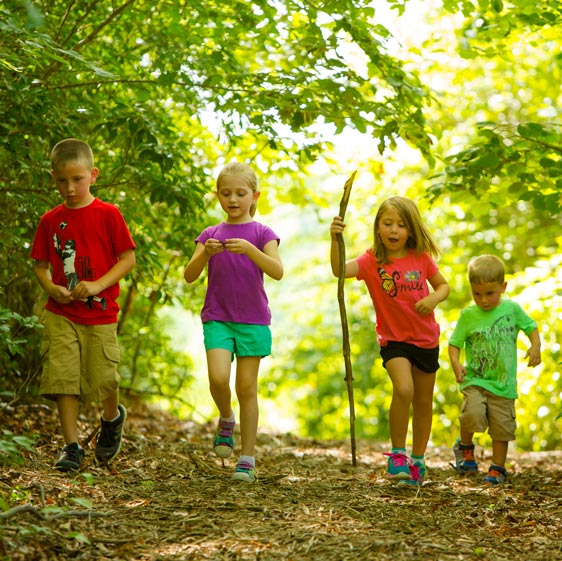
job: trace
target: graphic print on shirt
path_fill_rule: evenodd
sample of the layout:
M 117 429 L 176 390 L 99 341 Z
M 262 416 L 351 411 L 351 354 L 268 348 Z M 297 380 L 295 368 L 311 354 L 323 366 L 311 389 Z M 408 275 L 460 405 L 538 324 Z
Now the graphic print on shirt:
M 69 239 L 63 244 L 56 231 L 53 235 L 54 248 L 57 255 L 62 259 L 63 265 L 63 271 L 67 281 L 67 290 L 71 292 L 81 280 L 76 270 L 76 259 L 77 253 L 75 240 Z M 92 272 L 89 258 L 85 257 L 81 261 L 83 276 L 87 278 L 92 278 Z M 106 307 L 106 298 L 97 296 L 90 296 L 85 300 L 90 309 L 93 301 L 98 302 L 105 311 Z M 65 222 L 61 222 L 59 228 L 63 230 L 69 225 Z
M 467 339 L 467 344 L 471 349 L 472 360 L 470 365 L 476 377 L 495 380 L 504 385 L 507 381 L 507 375 L 513 367 L 513 360 L 511 350 L 518 331 L 511 316 L 507 315 L 499 318 L 491 325 L 471 334 Z
M 378 267 L 377 271 L 382 281 L 382 288 L 390 297 L 394 298 L 398 293 L 398 289 L 396 281 L 400 279 L 400 274 L 397 270 L 393 272 L 392 276 L 387 273 L 382 267 Z

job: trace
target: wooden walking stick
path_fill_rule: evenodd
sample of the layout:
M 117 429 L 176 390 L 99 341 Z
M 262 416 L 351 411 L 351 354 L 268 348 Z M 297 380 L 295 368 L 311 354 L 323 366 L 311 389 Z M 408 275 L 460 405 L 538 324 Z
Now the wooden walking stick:
M 350 351 L 349 332 L 345 302 L 344 292 L 345 272 L 345 264 L 346 260 L 345 251 L 345 246 L 342 234 L 337 234 L 336 237 L 338 247 L 339 259 L 338 292 L 337 292 L 342 328 L 342 340 L 343 354 L 346 374 L 345 377 L 349 402 L 350 426 L 352 461 L 354 468 L 357 464 L 356 453 L 355 428 L 355 411 L 353 391 L 353 378 Z M 339 216 L 342 220 L 344 219 L 354 179 L 357 172 L 355 170 L 344 185 L 344 192 L 340 203 Z

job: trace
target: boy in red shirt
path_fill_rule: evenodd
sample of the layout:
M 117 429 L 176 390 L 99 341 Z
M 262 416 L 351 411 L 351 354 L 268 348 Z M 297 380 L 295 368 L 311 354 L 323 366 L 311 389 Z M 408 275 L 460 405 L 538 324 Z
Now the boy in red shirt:
M 97 179 L 99 171 L 94 165 L 93 153 L 88 144 L 76 139 L 67 139 L 56 144 L 51 153 L 51 173 L 64 202 L 43 215 L 36 232 L 31 253 L 36 278 L 48 297 L 44 312 L 43 369 L 39 394 L 56 401 L 65 445 L 55 468 L 61 471 L 78 470 L 86 454 L 78 442 L 78 400 L 98 401 L 102 403 L 101 430 L 97 440 L 95 454 L 98 461 L 110 461 L 120 450 L 126 410 L 119 402 L 117 365 L 119 361 L 119 349 L 116 331 L 117 326 L 119 282 L 135 265 L 135 246 L 123 217 L 117 208 L 94 197 L 89 188 Z

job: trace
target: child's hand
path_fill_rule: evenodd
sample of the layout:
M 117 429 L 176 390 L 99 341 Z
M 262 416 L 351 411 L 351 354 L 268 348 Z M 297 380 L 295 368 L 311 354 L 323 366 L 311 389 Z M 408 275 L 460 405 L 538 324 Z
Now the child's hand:
M 453 365 L 453 369 L 455 373 L 456 380 L 459 384 L 463 381 L 466 374 L 466 369 L 463 365 L 459 364 L 457 365 Z
M 65 286 L 57 285 L 53 285 L 52 289 L 50 289 L 48 293 L 51 298 L 60 304 L 67 304 L 73 300 L 71 293 Z
M 224 246 L 223 242 L 213 238 L 209 238 L 205 243 L 205 249 L 208 255 L 214 255 L 223 251 L 224 250 Z
M 437 304 L 438 304 L 438 300 L 433 296 L 435 295 L 431 294 L 420 300 L 415 303 L 414 308 L 420 315 L 426 315 L 433 311 Z
M 103 289 L 102 285 L 95 281 L 80 281 L 73 290 L 71 294 L 73 300 L 85 300 L 91 296 L 97 296 Z
M 238 254 L 247 254 L 250 249 L 254 247 L 250 242 L 244 239 L 235 238 L 231 238 L 224 241 L 224 248 L 231 253 Z
M 345 224 L 341 218 L 342 217 L 336 216 L 333 220 L 330 227 L 330 233 L 332 238 L 335 238 L 337 234 L 342 234 L 345 228 Z
M 524 358 L 528 358 L 528 363 L 527 361 L 528 366 L 532 366 L 533 367 L 539 365 L 541 362 L 541 356 L 540 349 L 541 348 L 537 349 L 535 347 L 531 347 L 527 352 Z

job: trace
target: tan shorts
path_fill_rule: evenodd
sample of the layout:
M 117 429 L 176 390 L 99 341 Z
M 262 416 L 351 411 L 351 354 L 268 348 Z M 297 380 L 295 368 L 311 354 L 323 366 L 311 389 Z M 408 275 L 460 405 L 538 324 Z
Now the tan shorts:
M 510 441 L 515 440 L 516 421 L 515 400 L 499 397 L 478 386 L 469 386 L 462 391 L 464 397 L 460 419 L 460 429 L 469 432 L 485 432 L 488 428 L 488 433 L 493 440 L 502 441 Z
M 42 364 L 43 368 L 39 394 L 54 401 L 57 395 L 75 395 L 86 401 L 102 402 L 118 389 L 120 380 L 117 368 L 120 358 L 120 352 L 116 334 L 117 324 L 97 325 L 85 325 L 77 324 L 62 316 L 45 310 L 43 318 L 44 332 L 42 347 Z

